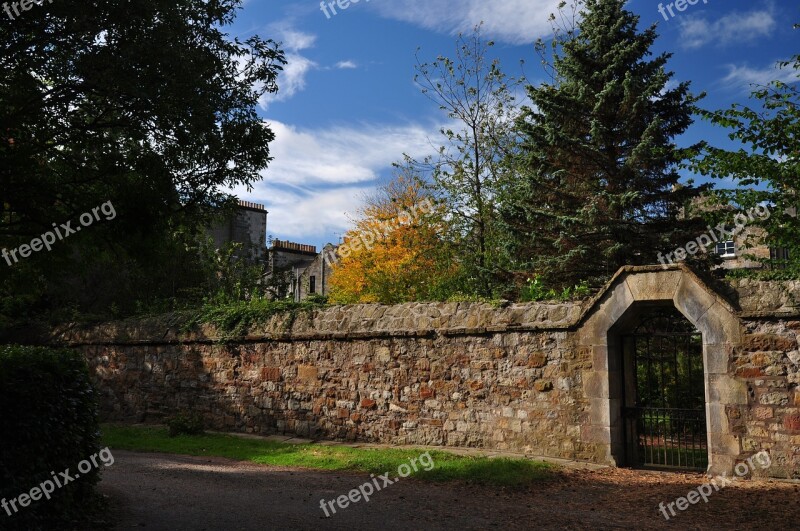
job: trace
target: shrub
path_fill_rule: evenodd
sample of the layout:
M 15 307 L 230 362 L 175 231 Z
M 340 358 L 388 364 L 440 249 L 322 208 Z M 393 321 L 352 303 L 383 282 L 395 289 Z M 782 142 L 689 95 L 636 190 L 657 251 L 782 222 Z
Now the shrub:
M 528 279 L 526 285 L 521 291 L 520 298 L 523 302 L 532 302 L 557 300 L 562 302 L 589 297 L 591 291 L 587 281 L 583 281 L 572 287 L 565 287 L 560 293 L 554 289 L 545 287 L 540 277 L 538 275 Z
M 174 437 L 180 435 L 199 435 L 204 433 L 202 417 L 197 414 L 191 414 L 187 415 L 179 414 L 169 419 L 167 423 L 169 428 L 169 436 Z
M 79 353 L 68 350 L 4 345 L 0 347 L 0 488 L 0 498 L 13 499 L 30 492 L 32 488 L 68 469 L 74 474 L 79 463 L 100 451 L 96 398 L 85 361 Z M 0 510 L 0 529 L 68 529 L 77 525 L 97 508 L 99 499 L 94 490 L 100 474 L 96 466 L 91 471 L 55 490 L 48 501 L 43 497 L 24 508 L 17 504 L 18 511 L 9 516 L 5 510 Z
M 324 308 L 326 299 L 318 297 L 299 302 L 284 300 L 254 299 L 243 301 L 233 301 L 219 295 L 216 299 L 207 299 L 201 309 L 188 313 L 186 321 L 182 331 L 187 332 L 203 323 L 213 324 L 220 333 L 222 341 L 227 341 L 244 336 L 251 327 L 268 322 L 272 316 L 286 314 L 285 327 L 289 330 L 300 312 L 305 312 L 309 316 L 313 315 L 314 310 Z

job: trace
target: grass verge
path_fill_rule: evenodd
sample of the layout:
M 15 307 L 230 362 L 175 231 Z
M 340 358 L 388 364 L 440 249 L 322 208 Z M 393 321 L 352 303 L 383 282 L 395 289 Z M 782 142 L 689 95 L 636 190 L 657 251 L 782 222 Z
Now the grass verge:
M 411 448 L 395 449 L 372 449 L 312 444 L 297 445 L 257 439 L 248 439 L 222 434 L 184 435 L 169 437 L 167 428 L 152 426 L 127 426 L 104 424 L 102 428 L 103 444 L 113 449 L 146 452 L 157 452 L 198 456 L 214 456 L 269 465 L 297 467 L 325 470 L 343 470 L 379 474 L 396 471 L 400 465 L 420 456 L 425 450 Z M 524 486 L 534 484 L 550 477 L 554 467 L 546 463 L 522 459 L 492 458 L 455 455 L 444 451 L 429 451 L 434 465 L 429 471 L 420 466 L 418 471 L 412 472 L 411 477 L 429 481 L 447 481 L 458 480 L 488 485 L 511 486 Z

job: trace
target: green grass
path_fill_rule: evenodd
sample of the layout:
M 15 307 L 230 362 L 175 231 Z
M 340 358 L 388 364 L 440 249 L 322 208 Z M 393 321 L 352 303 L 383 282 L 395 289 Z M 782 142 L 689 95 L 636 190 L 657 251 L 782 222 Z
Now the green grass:
M 371 449 L 311 444 L 296 445 L 258 439 L 242 438 L 223 434 L 183 435 L 169 438 L 167 428 L 150 426 L 125 426 L 105 424 L 102 428 L 104 445 L 114 449 L 144 452 L 157 452 L 201 456 L 215 456 L 269 465 L 299 467 L 332 471 L 341 470 L 379 474 L 388 472 L 395 477 L 398 466 L 424 454 L 426 450 L 410 448 L 396 449 Z M 429 451 L 434 465 L 429 471 L 424 470 L 423 461 L 417 460 L 418 472 L 412 472 L 411 477 L 429 481 L 448 481 L 459 480 L 488 485 L 511 486 L 524 486 L 534 484 L 550 477 L 554 469 L 552 465 L 531 460 L 461 456 L 442 451 Z

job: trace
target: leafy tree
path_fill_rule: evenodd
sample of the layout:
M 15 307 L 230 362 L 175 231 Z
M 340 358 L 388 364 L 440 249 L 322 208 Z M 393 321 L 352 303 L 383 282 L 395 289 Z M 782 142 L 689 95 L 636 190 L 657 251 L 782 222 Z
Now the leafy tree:
M 225 35 L 242 0 L 134 0 L 126 2 L 62 0 L 41 5 L 0 26 L 0 247 L 12 249 L 51 229 L 110 200 L 117 213 L 116 219 L 97 224 L 12 268 L 0 263 L 0 288 L 8 298 L 30 296 L 25 304 L 56 308 L 76 301 L 81 307 L 101 311 L 112 304 L 127 305 L 139 298 L 176 294 L 202 272 L 195 267 L 194 237 L 209 220 L 210 213 L 230 201 L 226 188 L 251 185 L 270 161 L 269 146 L 275 135 L 256 115 L 256 104 L 265 93 L 277 91 L 276 78 L 285 60 L 276 43 L 255 36 L 243 41 Z M 87 294 L 82 287 L 98 286 Z
M 551 63 L 548 58 L 548 47 L 540 41 L 537 46 L 547 70 L 552 76 L 551 81 L 527 88 L 530 101 L 517 123 L 522 144 L 515 161 L 520 177 L 508 183 L 502 194 L 502 220 L 508 234 L 507 248 L 513 268 L 528 277 L 539 274 L 545 284 L 558 289 L 573 286 L 583 279 L 597 286 L 623 265 L 655 263 L 658 251 L 664 252 L 684 243 L 699 223 L 679 214 L 700 189 L 690 186 L 680 187 L 677 166 L 688 153 L 675 145 L 674 138 L 689 128 L 698 98 L 690 94 L 687 82 L 668 88 L 672 73 L 665 70 L 670 54 L 650 58 L 657 35 L 655 25 L 639 32 L 639 17 L 624 8 L 625 0 L 584 0 L 573 5 L 573 15 L 580 9 L 577 25 L 555 27 Z M 571 19 L 562 3 L 561 20 Z
M 794 278 L 800 276 L 800 220 L 797 216 L 799 204 L 798 197 L 800 190 L 800 54 L 778 64 L 783 69 L 792 68 L 798 80 L 789 83 L 777 80 L 765 86 L 756 86 L 750 97 L 760 105 L 755 108 L 737 104 L 726 110 L 704 111 L 703 117 L 716 125 L 730 129 L 729 138 L 744 146 L 733 152 L 706 144 L 692 162 L 692 168 L 707 176 L 732 179 L 740 186 L 736 189 L 716 191 L 723 201 L 731 201 L 745 209 L 767 204 L 772 213 L 766 220 L 755 219 L 752 225 L 765 229 L 770 246 L 789 249 L 789 257 L 783 275 Z
M 459 291 L 489 297 L 497 288 L 501 258 L 495 201 L 502 181 L 508 178 L 509 169 L 505 163 L 515 147 L 513 125 L 519 110 L 515 100 L 515 88 L 522 82 L 506 76 L 501 70 L 499 61 L 490 59 L 488 54 L 494 43 L 483 39 L 479 25 L 470 36 L 458 35 L 455 58 L 440 56 L 431 63 L 421 62 L 418 54 L 415 80 L 423 93 L 439 106 L 451 123 L 440 131 L 444 141 L 437 155 L 421 161 L 406 160 L 411 165 L 429 175 L 438 195 L 442 198 L 448 220 L 446 238 L 453 246 L 462 270 L 460 274 L 462 281 Z
M 437 207 L 421 181 L 413 175 L 401 174 L 368 200 L 352 230 L 345 235 L 344 242 L 337 251 L 338 260 L 333 266 L 330 281 L 330 303 L 378 302 L 389 303 L 437 299 L 450 289 L 445 286 L 454 277 L 455 265 L 448 257 L 440 238 L 443 226 L 441 208 Z

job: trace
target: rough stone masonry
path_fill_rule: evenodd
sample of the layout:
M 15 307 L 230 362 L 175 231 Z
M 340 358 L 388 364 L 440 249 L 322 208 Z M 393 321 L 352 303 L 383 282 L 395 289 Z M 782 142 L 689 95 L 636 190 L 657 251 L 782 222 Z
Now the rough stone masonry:
M 101 395 L 101 415 L 107 421 L 157 422 L 178 412 L 198 412 L 212 429 L 264 434 L 295 434 L 303 437 L 398 444 L 443 445 L 514 451 L 537 455 L 620 465 L 614 434 L 617 427 L 612 372 L 607 366 L 612 357 L 613 329 L 605 330 L 596 322 L 623 319 L 618 314 L 638 310 L 638 301 L 673 303 L 703 331 L 706 363 L 707 411 L 713 473 L 722 473 L 761 450 L 769 451 L 773 464 L 765 475 L 800 478 L 800 354 L 798 349 L 800 282 L 772 283 L 742 280 L 718 295 L 685 268 L 676 268 L 624 268 L 598 297 L 581 303 L 506 304 L 500 307 L 479 303 L 420 303 L 391 306 L 373 305 L 337 306 L 293 317 L 277 316 L 237 341 L 221 341 L 212 326 L 186 335 L 167 318 L 120 322 L 60 332 L 57 341 L 85 352 Z M 709 316 L 718 309 L 732 312 L 717 329 Z

